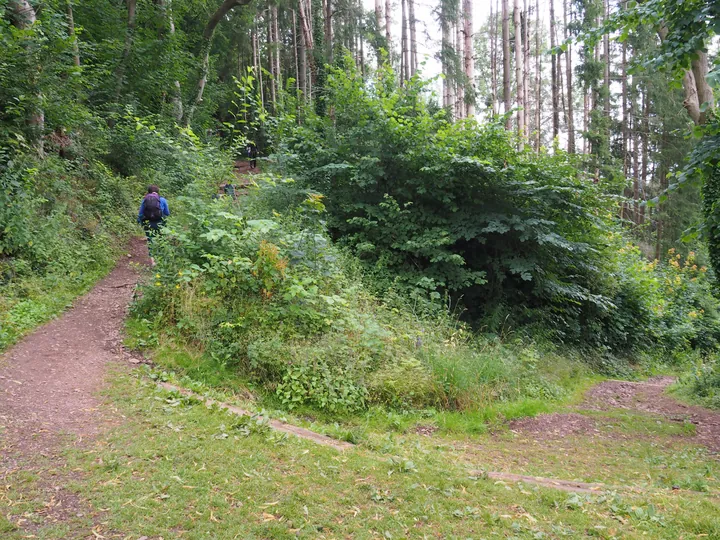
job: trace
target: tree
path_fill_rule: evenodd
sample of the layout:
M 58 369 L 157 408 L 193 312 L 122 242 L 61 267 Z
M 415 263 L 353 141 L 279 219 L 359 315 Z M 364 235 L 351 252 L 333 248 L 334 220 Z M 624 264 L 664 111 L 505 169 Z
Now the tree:
M 510 129 L 510 118 L 508 114 L 511 109 L 511 92 L 510 87 L 511 73 L 510 46 L 509 23 L 509 0 L 502 0 L 502 32 L 503 54 L 503 92 L 504 112 L 507 116 L 506 125 L 506 129 Z
M 201 72 L 197 87 L 196 95 L 190 106 L 186 109 L 186 113 L 183 121 L 184 125 L 188 126 L 192 120 L 196 108 L 202 101 L 208 75 L 211 43 L 216 27 L 225 16 L 232 10 L 237 7 L 249 4 L 251 0 L 224 0 L 212 15 L 208 21 L 203 32 L 202 37 L 201 53 L 202 61 Z
M 463 0 L 463 25 L 464 47 L 464 72 L 466 80 L 465 105 L 464 117 L 474 117 L 475 113 L 475 94 L 474 83 L 475 73 L 472 42 L 473 44 L 473 36 L 472 32 L 473 24 L 472 0 Z
M 526 119 L 525 102 L 525 90 L 524 51 L 522 37 L 522 25 L 520 7 L 520 0 L 514 0 L 514 25 L 515 47 L 516 90 L 516 101 L 518 109 L 517 114 L 517 132 L 519 137 L 524 138 L 526 134 L 525 117 Z

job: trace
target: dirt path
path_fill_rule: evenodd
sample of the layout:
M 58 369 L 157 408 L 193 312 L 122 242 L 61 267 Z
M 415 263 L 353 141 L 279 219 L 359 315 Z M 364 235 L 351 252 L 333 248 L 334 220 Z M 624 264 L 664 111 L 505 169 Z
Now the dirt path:
M 96 285 L 90 293 L 76 301 L 73 307 L 61 317 L 43 326 L 0 357 L 0 484 L 17 470 L 33 470 L 41 458 L 45 466 L 59 466 L 61 452 L 70 444 L 82 444 L 83 439 L 97 436 L 110 420 L 105 411 L 101 411 L 98 391 L 102 388 L 109 366 L 120 365 L 121 335 L 125 314 L 139 276 L 135 265 L 148 263 L 145 241 L 132 239 L 129 256 L 123 256 L 113 271 Z M 67 494 L 64 512 L 73 512 L 79 503 Z M 51 481 L 60 485 L 63 479 L 55 478 Z M 58 486 L 49 486 L 59 493 Z
M 689 422 L 695 425 L 696 434 L 688 440 L 707 447 L 713 453 L 720 453 L 720 413 L 700 407 L 681 403 L 666 394 L 667 388 L 676 381 L 673 377 L 656 377 L 644 382 L 619 381 L 613 380 L 603 382 L 591 388 L 578 408 L 578 412 L 545 414 L 512 422 L 510 428 L 514 431 L 525 433 L 540 439 L 555 439 L 574 434 L 591 434 L 598 431 L 595 420 L 581 414 L 583 410 L 604 411 L 615 409 L 623 409 L 651 414 L 673 422 Z

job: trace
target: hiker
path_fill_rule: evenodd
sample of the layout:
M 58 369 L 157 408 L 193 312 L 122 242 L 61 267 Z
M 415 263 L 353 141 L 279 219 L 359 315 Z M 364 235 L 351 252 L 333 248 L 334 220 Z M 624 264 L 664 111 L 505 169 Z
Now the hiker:
M 156 185 L 150 185 L 140 207 L 137 220 L 143 227 L 147 238 L 150 258 L 151 266 L 155 266 L 152 247 L 153 238 L 158 234 L 160 229 L 164 224 L 165 220 L 170 214 L 169 207 L 166 199 L 159 195 L 159 187 Z
M 249 143 L 247 146 L 247 155 L 250 162 L 250 169 L 253 169 L 257 167 L 257 146 L 253 143 Z

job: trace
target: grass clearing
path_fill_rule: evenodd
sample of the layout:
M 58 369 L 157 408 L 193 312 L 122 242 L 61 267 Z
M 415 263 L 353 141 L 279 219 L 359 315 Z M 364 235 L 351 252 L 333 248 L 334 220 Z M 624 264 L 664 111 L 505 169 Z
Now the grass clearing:
M 75 473 L 67 488 L 94 508 L 94 531 L 102 536 L 185 538 L 458 538 L 477 537 L 552 538 L 566 537 L 629 538 L 671 538 L 720 535 L 720 465 L 705 452 L 679 440 L 683 435 L 660 429 L 647 438 L 634 439 L 629 430 L 634 425 L 646 430 L 632 417 L 621 419 L 627 425 L 618 431 L 616 417 L 607 425 L 608 436 L 591 437 L 579 436 L 551 443 L 535 441 L 510 432 L 478 434 L 439 431 L 429 438 L 408 432 L 376 430 L 370 422 L 358 438 L 359 448 L 343 453 L 277 433 L 189 399 L 159 390 L 146 376 L 117 375 L 106 397 L 125 419 L 114 431 L 85 450 L 69 450 L 67 468 Z M 512 483 L 469 477 L 469 468 L 623 485 L 636 490 L 585 496 L 550 490 L 522 483 Z M 37 529 L 37 538 L 62 538 L 60 528 Z M 323 427 L 352 434 L 358 427 L 340 423 Z M 17 507 L 5 509 L 7 528 L 17 521 Z M 91 526 L 85 516 L 71 523 L 69 531 Z M 41 512 L 43 506 L 27 500 L 23 513 Z M 25 476 L 23 482 L 31 500 L 34 478 Z

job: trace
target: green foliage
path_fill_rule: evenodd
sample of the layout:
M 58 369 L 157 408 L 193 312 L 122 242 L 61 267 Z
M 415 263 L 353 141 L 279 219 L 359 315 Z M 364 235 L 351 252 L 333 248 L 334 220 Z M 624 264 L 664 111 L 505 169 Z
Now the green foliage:
M 312 116 L 300 127 L 289 119 L 278 124 L 276 142 L 282 165 L 292 172 L 302 187 L 319 190 L 327 196 L 330 232 L 364 262 L 381 292 L 394 288 L 436 300 L 444 293 L 463 303 L 470 318 L 496 332 L 505 327 L 531 327 L 530 333 L 549 334 L 553 339 L 621 353 L 656 345 L 658 337 L 663 347 L 673 350 L 685 346 L 713 347 L 714 337 L 703 343 L 699 335 L 714 336 L 717 322 L 713 315 L 704 331 L 682 316 L 674 318 L 660 308 L 668 285 L 661 279 L 669 269 L 645 272 L 639 253 L 625 254 L 624 242 L 612 223 L 614 204 L 592 182 L 578 174 L 571 156 L 518 150 L 516 143 L 501 126 L 468 122 L 449 124 L 441 114 L 433 116 L 427 110 L 422 83 L 414 81 L 399 89 L 389 69 L 382 72 L 367 85 L 346 59 L 345 69 L 331 70 L 328 82 L 328 104 L 335 113 L 329 118 Z M 715 305 L 703 275 L 702 290 L 684 274 L 678 277 L 688 288 L 689 302 Z M 681 305 L 681 296 L 673 295 L 669 305 Z
M 64 308 L 76 294 L 86 291 L 89 285 L 109 268 L 117 254 L 116 240 L 127 236 L 134 228 L 132 215 L 136 207 L 132 195 L 138 184 L 120 179 L 99 161 L 70 161 L 51 156 L 43 160 L 17 153 L 10 159 L 6 153 L 0 156 L 0 197 L 0 280 L 0 348 L 5 348 L 26 332 Z
M 286 408 L 309 407 L 334 413 L 351 413 L 377 403 L 404 409 L 431 407 L 470 410 L 493 402 L 528 397 L 556 399 L 566 394 L 565 385 L 548 381 L 535 371 L 540 357 L 523 346 L 514 349 L 473 337 L 465 327 L 441 311 L 428 311 L 422 303 L 413 305 L 394 292 L 383 304 L 366 289 L 352 260 L 331 243 L 326 233 L 324 199 L 315 193 L 293 187 L 293 182 L 270 178 L 241 200 L 182 197 L 176 199 L 173 218 L 158 242 L 155 275 L 132 310 L 136 321 L 146 320 L 141 340 L 151 345 L 153 335 L 165 335 L 201 352 L 205 362 L 221 372 L 235 373 L 274 398 Z M 204 369 L 170 361 L 174 368 L 205 378 Z M 282 215 L 277 210 L 277 201 L 285 203 Z M 190 186 L 187 191 L 197 194 L 199 187 Z

